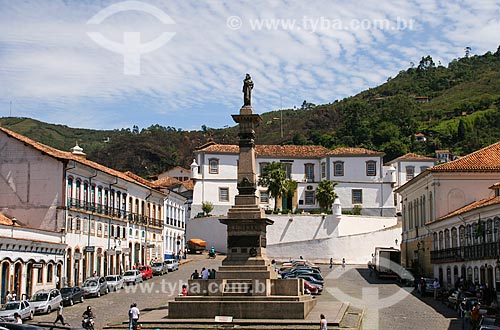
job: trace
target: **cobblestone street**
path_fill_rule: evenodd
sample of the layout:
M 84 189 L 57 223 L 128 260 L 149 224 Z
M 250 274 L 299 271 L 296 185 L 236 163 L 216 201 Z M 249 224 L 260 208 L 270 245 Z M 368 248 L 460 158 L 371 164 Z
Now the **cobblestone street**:
M 182 283 L 186 283 L 192 272 L 196 269 L 200 272 L 202 267 L 219 269 L 218 268 L 223 257 L 208 260 L 206 255 L 187 256 L 195 260 L 181 265 L 178 270 L 146 281 L 136 286 L 127 286 L 118 292 L 113 292 L 98 298 L 86 298 L 83 304 L 79 303 L 72 306 L 65 307 L 63 313 L 66 322 L 69 322 L 73 326 L 81 326 L 81 316 L 87 306 L 91 306 L 96 315 L 95 324 L 95 329 L 100 329 L 107 324 L 120 323 L 128 318 L 127 314 L 131 303 L 136 302 L 142 313 L 147 312 L 148 309 L 166 306 L 168 301 L 173 299 L 178 295 L 181 290 Z M 29 323 L 46 322 L 53 322 L 56 318 L 57 314 L 54 312 L 48 315 L 36 315 L 34 320 Z
M 421 297 L 413 293 L 411 288 L 403 289 L 393 282 L 378 279 L 369 276 L 368 271 L 365 266 L 354 266 L 348 265 L 344 271 L 340 266 L 335 266 L 332 272 L 327 265 L 322 265 L 322 271 L 327 285 L 322 295 L 317 298 L 319 302 L 340 301 L 347 301 L 356 307 L 362 307 L 365 311 L 363 329 L 380 329 L 389 330 L 412 329 L 443 329 L 456 330 L 461 329 L 461 323 L 456 318 L 456 313 L 440 302 L 434 301 L 432 297 Z M 96 314 L 96 329 L 100 329 L 106 324 L 114 324 L 119 323 L 127 319 L 127 312 L 131 302 L 137 302 L 142 314 L 151 309 L 166 306 L 168 301 L 178 295 L 181 286 L 195 269 L 200 270 L 205 267 L 218 269 L 223 257 L 219 257 L 215 260 L 208 260 L 205 255 L 190 256 L 193 260 L 182 265 L 178 271 L 154 278 L 134 287 L 127 287 L 119 292 L 111 293 L 100 298 L 87 298 L 84 303 L 64 308 L 65 319 L 72 325 L 79 326 L 81 321 L 81 314 L 88 305 L 92 306 Z M 32 323 L 55 320 L 57 314 L 53 313 L 49 315 L 37 315 Z
M 340 266 L 335 266 L 332 272 L 326 266 L 322 267 L 326 282 L 326 289 L 320 299 L 327 299 L 349 301 L 353 306 L 365 308 L 365 316 L 363 322 L 363 329 L 374 329 L 393 330 L 410 329 L 414 330 L 443 329 L 457 330 L 461 328 L 460 320 L 456 320 L 456 313 L 441 302 L 434 301 L 432 297 L 421 298 L 420 295 L 415 295 L 412 288 L 401 288 L 392 281 L 377 279 L 374 274 L 371 278 L 366 266 L 352 266 L 348 265 L 344 271 Z

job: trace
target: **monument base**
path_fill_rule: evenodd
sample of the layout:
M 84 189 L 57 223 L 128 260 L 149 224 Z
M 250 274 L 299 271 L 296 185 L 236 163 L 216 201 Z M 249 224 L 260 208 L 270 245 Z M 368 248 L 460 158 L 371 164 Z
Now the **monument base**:
M 305 319 L 317 302 L 309 295 L 303 294 L 303 279 L 290 279 L 244 280 L 216 279 L 214 280 L 189 280 L 189 296 L 177 297 L 169 305 L 169 318 L 179 319 L 190 318 L 213 318 L 217 316 L 229 316 L 240 319 Z

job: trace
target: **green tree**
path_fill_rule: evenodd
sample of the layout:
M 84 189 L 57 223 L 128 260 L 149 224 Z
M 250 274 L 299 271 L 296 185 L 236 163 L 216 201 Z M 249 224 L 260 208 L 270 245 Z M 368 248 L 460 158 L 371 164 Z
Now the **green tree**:
M 322 180 L 318 185 L 316 189 L 316 198 L 318 202 L 321 209 L 323 209 L 328 210 L 333 203 L 337 195 L 334 190 L 334 188 L 338 184 L 328 180 Z
M 202 210 L 206 216 L 209 216 L 211 211 L 213 211 L 214 207 L 212 203 L 207 201 L 203 201 L 205 202 L 202 202 Z
M 278 209 L 277 204 L 277 200 L 281 197 L 288 193 L 292 180 L 287 179 L 286 171 L 281 163 L 277 162 L 273 162 L 268 164 L 263 168 L 263 172 L 259 179 L 258 183 L 260 186 L 267 187 L 267 191 L 270 197 L 274 198 L 275 202 L 274 208 L 275 212 Z

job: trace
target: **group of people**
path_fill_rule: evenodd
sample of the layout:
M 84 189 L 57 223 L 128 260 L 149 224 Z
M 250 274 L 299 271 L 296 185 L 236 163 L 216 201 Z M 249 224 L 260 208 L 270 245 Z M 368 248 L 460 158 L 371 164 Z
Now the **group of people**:
M 6 303 L 13 301 L 15 301 L 17 298 L 16 292 L 14 291 L 10 292 L 12 291 L 7 291 L 6 295 L 5 299 L 6 297 Z
M 203 266 L 201 273 L 200 272 L 199 274 L 197 269 L 192 273 L 190 278 L 193 279 L 203 279 L 201 280 L 215 279 L 216 270 L 214 269 L 208 269 L 204 267 Z

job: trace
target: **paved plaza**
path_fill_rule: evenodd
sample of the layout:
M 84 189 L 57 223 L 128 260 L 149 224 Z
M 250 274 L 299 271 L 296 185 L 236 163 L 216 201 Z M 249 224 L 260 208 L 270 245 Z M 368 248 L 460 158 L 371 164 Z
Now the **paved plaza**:
M 456 318 L 456 313 L 440 302 L 434 301 L 431 296 L 422 298 L 414 293 L 411 288 L 402 289 L 396 284 L 390 281 L 382 281 L 370 276 L 365 266 L 347 265 L 344 271 L 341 266 L 335 266 L 331 271 L 327 265 L 321 265 L 326 284 L 323 294 L 317 297 L 317 304 L 301 327 L 292 327 L 296 329 L 315 329 L 319 320 L 319 315 L 323 312 L 332 325 L 343 305 L 340 301 L 349 303 L 343 323 L 339 326 L 345 329 L 357 327 L 357 314 L 364 310 L 362 329 L 380 329 L 389 330 L 412 329 L 443 329 L 456 330 L 461 329 L 461 323 Z M 84 303 L 64 308 L 64 316 L 71 325 L 79 325 L 81 321 L 81 314 L 88 305 L 92 306 L 96 313 L 96 329 L 101 329 L 107 325 L 120 329 L 125 329 L 123 323 L 127 318 L 127 312 L 131 302 L 136 302 L 141 310 L 141 321 L 145 322 L 143 329 L 147 327 L 148 320 L 163 318 L 168 314 L 167 304 L 180 293 L 180 285 L 185 282 L 193 271 L 205 267 L 218 269 L 223 257 L 208 260 L 206 255 L 189 256 L 190 260 L 182 265 L 178 271 L 147 281 L 135 287 L 129 287 L 119 292 L 109 294 L 100 298 L 86 299 Z M 273 327 L 266 327 L 262 324 L 255 324 L 252 328 L 252 322 L 247 322 L 241 329 L 261 329 L 265 328 L 282 329 L 292 328 L 288 325 L 276 323 Z M 183 326 L 177 325 L 178 329 L 207 329 L 213 327 L 188 320 Z M 56 313 L 48 315 L 37 315 L 33 322 L 52 321 L 56 319 Z M 173 325 L 165 324 L 163 328 L 174 329 Z M 336 328 L 330 325 L 329 329 Z

